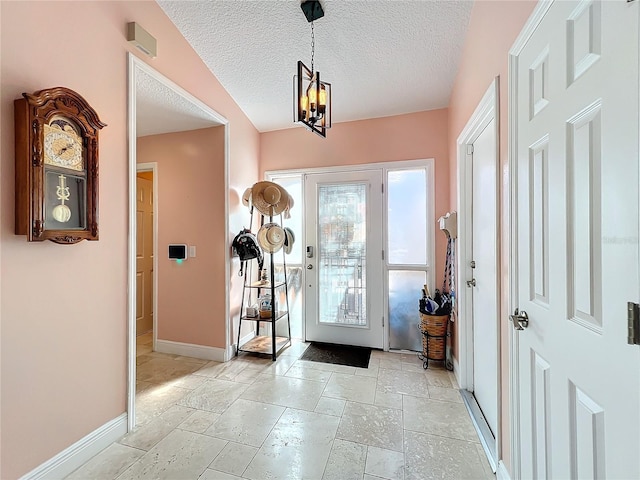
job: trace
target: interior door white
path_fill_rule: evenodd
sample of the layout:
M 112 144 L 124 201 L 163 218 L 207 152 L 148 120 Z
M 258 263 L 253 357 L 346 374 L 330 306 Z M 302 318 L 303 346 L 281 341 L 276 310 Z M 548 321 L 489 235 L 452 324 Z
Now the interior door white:
M 639 231 L 638 84 L 638 2 L 608 1 L 554 1 L 518 55 L 517 64 L 516 190 L 517 234 L 517 306 L 528 313 L 528 327 L 516 332 L 515 345 L 518 382 L 521 478 L 640 478 L 640 347 L 627 344 L 627 301 L 637 302 L 640 294 L 638 244 Z
M 342 344 L 383 348 L 382 228 L 382 174 L 380 170 L 305 175 L 305 225 L 307 242 L 305 264 L 305 340 Z
M 494 437 L 497 431 L 498 416 L 497 412 L 498 346 L 498 293 L 497 270 L 497 203 L 496 136 L 495 117 L 492 117 L 474 141 L 471 158 L 472 180 L 472 254 L 475 267 L 472 271 L 475 283 L 472 287 L 473 369 L 473 394 Z

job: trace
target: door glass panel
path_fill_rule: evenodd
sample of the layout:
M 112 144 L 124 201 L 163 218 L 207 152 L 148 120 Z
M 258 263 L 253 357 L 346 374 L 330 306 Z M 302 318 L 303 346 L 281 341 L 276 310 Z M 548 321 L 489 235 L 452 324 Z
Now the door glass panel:
M 427 265 L 427 206 L 426 173 L 425 168 L 406 170 L 389 170 L 388 175 L 388 242 L 389 252 L 388 261 L 390 265 Z
M 318 279 L 318 306 L 320 323 L 353 326 L 367 326 L 366 305 L 366 240 L 367 224 L 366 197 L 368 184 L 361 183 L 334 185 L 318 185 L 318 248 L 317 257 Z
M 426 282 L 426 271 L 409 271 L 391 270 L 389 274 L 389 304 L 390 348 L 417 351 L 422 351 L 422 343 L 421 334 L 418 328 L 420 320 L 418 308 L 418 302 L 421 295 L 421 290 Z

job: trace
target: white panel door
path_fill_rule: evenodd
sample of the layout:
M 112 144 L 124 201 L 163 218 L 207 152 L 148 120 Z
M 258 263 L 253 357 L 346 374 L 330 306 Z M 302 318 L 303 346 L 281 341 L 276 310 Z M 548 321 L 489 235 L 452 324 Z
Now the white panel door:
M 638 84 L 638 2 L 555 1 L 517 58 L 517 265 L 517 305 L 528 313 L 529 327 L 516 332 L 516 345 L 519 397 L 520 478 L 588 479 L 593 478 L 625 479 L 640 478 L 640 347 L 627 345 L 627 301 L 637 302 L 640 293 L 638 246 L 639 229 Z
M 496 137 L 495 118 L 492 118 L 474 141 L 471 159 L 472 177 L 472 253 L 475 266 L 473 273 L 475 284 L 472 289 L 473 309 L 473 394 L 494 436 L 497 431 L 498 325 L 497 260 L 497 204 Z
M 382 172 L 377 170 L 346 172 L 306 175 L 305 182 L 305 222 L 307 245 L 305 252 L 305 314 L 306 340 L 378 348 L 383 348 L 382 223 Z

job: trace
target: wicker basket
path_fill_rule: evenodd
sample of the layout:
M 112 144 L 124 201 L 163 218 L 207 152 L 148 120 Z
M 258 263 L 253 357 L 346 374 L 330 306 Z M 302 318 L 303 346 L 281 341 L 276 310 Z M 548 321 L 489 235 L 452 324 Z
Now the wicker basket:
M 421 326 L 423 349 L 423 355 L 430 360 L 445 360 L 446 356 L 446 344 L 447 326 L 449 315 L 426 315 L 421 313 Z

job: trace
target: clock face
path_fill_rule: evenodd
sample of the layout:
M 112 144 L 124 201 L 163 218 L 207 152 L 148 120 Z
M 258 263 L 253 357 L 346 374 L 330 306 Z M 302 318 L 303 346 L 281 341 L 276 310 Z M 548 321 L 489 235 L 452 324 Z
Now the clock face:
M 45 164 L 57 166 L 79 171 L 84 171 L 84 152 L 82 139 L 77 128 L 71 122 L 57 116 L 48 123 L 44 125 L 44 156 Z

